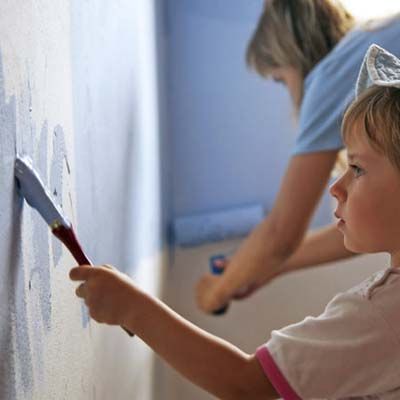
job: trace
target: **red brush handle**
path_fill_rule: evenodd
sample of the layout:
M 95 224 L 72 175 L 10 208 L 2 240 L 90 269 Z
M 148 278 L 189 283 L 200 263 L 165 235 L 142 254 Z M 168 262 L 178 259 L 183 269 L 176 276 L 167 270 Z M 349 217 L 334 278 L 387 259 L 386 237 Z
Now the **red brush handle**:
M 67 247 L 79 265 L 93 265 L 84 252 L 78 240 L 72 227 L 68 228 L 62 225 L 60 225 L 52 229 L 53 234 Z
M 62 225 L 58 225 L 52 229 L 53 234 L 67 247 L 79 265 L 93 265 L 89 259 L 84 252 L 78 240 L 72 227 L 67 228 Z M 122 327 L 131 337 L 135 335 L 127 329 Z

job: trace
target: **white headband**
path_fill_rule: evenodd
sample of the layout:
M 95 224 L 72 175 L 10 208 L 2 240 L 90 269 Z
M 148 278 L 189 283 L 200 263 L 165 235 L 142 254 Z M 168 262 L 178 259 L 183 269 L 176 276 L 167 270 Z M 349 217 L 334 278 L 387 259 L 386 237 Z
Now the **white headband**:
M 375 85 L 379 86 L 394 87 L 400 88 L 400 61 L 397 57 L 375 44 L 372 44 L 367 51 L 362 64 L 361 67 L 356 85 L 356 98 L 358 98 L 362 92 L 371 86 Z

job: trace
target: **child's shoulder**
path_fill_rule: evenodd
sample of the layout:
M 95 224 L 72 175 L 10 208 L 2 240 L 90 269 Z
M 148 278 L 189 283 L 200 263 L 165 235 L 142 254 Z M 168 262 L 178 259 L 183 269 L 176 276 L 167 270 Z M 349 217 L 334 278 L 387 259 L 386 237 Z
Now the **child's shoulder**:
M 339 319 L 348 318 L 355 321 L 367 320 L 371 319 L 380 320 L 384 319 L 387 323 L 396 325 L 396 330 L 400 340 L 400 320 L 399 316 L 400 304 L 400 268 L 387 268 L 373 274 L 362 282 L 348 290 L 338 293 L 327 305 L 322 316 L 324 318 L 339 317 Z
M 378 319 L 383 325 L 388 327 L 391 332 L 395 335 L 396 341 L 400 341 L 400 320 L 399 316 L 400 302 L 400 268 L 389 268 L 374 274 L 359 285 L 349 290 L 347 293 L 361 297 L 363 302 Z
M 387 268 L 377 272 L 370 276 L 359 284 L 350 289 L 347 293 L 350 294 L 356 294 L 366 299 L 370 300 L 381 292 L 383 291 L 387 291 L 392 289 L 400 295 L 400 268 Z

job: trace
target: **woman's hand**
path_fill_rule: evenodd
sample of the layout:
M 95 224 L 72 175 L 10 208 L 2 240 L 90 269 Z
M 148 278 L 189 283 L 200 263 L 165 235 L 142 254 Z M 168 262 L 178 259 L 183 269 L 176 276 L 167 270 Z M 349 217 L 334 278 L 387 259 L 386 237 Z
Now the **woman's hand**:
M 137 290 L 130 278 L 109 265 L 96 266 L 96 267 L 84 265 L 71 269 L 70 274 L 71 281 L 84 281 L 76 288 L 76 295 L 84 300 L 89 310 L 90 316 L 98 322 L 114 325 L 128 326 L 128 322 L 131 322 L 134 309 L 132 304 Z
M 220 280 L 220 276 L 214 275 L 210 273 L 207 273 L 199 280 L 196 286 L 196 301 L 199 308 L 206 313 L 211 313 L 224 307 L 230 300 L 219 297 L 217 297 L 215 289 Z
M 203 311 L 207 313 L 212 313 L 223 308 L 231 299 L 222 298 L 217 296 L 217 292 L 213 289 L 218 285 L 222 275 L 216 275 L 208 273 L 204 275 L 198 282 L 196 286 L 196 299 L 198 307 Z M 255 283 L 254 285 L 249 285 L 237 291 L 232 297 L 232 299 L 239 300 L 244 299 L 251 295 L 258 287 Z M 214 264 L 217 268 L 225 271 L 229 266 L 230 260 L 226 258 L 220 258 L 214 261 Z

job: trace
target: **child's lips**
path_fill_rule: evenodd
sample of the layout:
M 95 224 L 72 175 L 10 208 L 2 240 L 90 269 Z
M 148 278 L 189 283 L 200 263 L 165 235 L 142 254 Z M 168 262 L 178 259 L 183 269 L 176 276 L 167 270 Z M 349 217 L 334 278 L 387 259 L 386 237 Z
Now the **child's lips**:
M 337 225 L 340 226 L 346 223 L 345 222 L 344 220 L 336 210 L 334 214 L 335 216 L 338 220 Z

